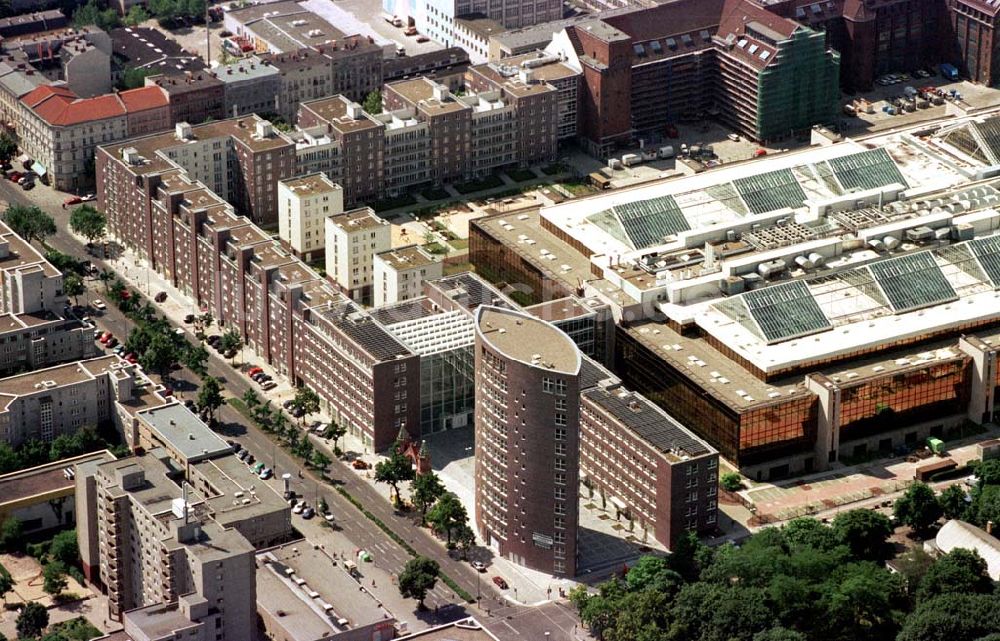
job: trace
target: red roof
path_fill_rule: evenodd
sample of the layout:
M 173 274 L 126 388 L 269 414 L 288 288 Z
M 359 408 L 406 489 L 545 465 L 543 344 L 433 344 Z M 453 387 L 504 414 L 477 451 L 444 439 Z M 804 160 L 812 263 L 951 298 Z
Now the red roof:
M 145 87 L 124 92 L 106 94 L 91 98 L 81 99 L 73 92 L 65 87 L 41 86 L 28 94 L 21 100 L 42 119 L 51 125 L 58 126 L 66 126 L 107 119 L 114 117 L 167 106 L 168 99 L 164 91 L 158 87 Z
M 672 0 L 650 8 L 603 18 L 604 22 L 629 35 L 634 42 L 642 42 L 705 29 L 714 31 L 714 27 L 719 24 L 724 0 Z
M 792 20 L 781 17 L 748 0 L 726 0 L 722 13 L 722 17 L 718 32 L 719 36 L 725 38 L 730 34 L 743 35 L 745 26 L 749 23 L 753 22 L 763 26 L 783 38 L 789 38 L 801 26 Z
M 124 104 L 125 108 L 128 113 L 135 113 L 141 111 L 155 109 L 165 107 L 169 105 L 169 101 L 166 92 L 161 88 L 157 86 L 149 86 L 121 92 L 119 96 Z

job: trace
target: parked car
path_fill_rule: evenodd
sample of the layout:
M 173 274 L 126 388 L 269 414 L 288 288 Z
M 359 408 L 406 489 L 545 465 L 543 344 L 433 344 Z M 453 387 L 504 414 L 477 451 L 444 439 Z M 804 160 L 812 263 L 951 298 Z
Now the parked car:
M 21 186 L 22 190 L 27 191 L 32 189 L 35 187 L 35 183 L 32 179 L 31 181 L 26 181 L 21 183 Z
M 169 387 L 165 387 L 162 393 L 162 396 L 167 397 L 171 397 L 175 394 L 173 389 Z
M 363 470 L 368 469 L 369 465 L 365 461 L 361 459 L 356 459 L 352 462 L 352 466 L 354 469 Z
M 62 204 L 62 208 L 65 209 L 69 206 L 75 205 L 83 202 L 82 197 L 78 196 L 70 196 L 64 200 Z
M 95 341 L 100 340 L 104 333 L 106 333 L 99 329 L 94 331 L 94 335 L 93 336 Z
M 261 386 L 264 391 L 268 391 L 277 387 L 276 383 L 272 381 L 265 381 Z
M 116 338 L 112 337 L 105 342 L 105 346 L 109 349 L 114 348 L 119 342 Z
M 253 454 L 248 454 L 247 458 L 246 456 L 245 462 L 248 466 L 252 466 L 256 460 Z
M 250 368 L 247 372 L 248 376 L 253 376 L 258 373 L 262 373 L 263 369 L 259 366 L 255 366 Z
M 296 502 L 296 499 L 291 499 L 292 509 L 293 514 L 301 514 L 307 505 L 303 502 Z
M 155 295 L 154 300 L 157 303 L 162 303 L 166 301 L 167 297 L 167 293 L 163 291 L 159 292 Z
M 484 573 L 487 571 L 487 567 L 483 562 L 479 561 L 471 561 L 471 565 L 477 572 Z
M 302 513 L 302 517 L 307 520 L 313 518 L 315 512 L 312 507 L 306 507 Z
M 91 303 L 92 307 L 97 310 L 102 312 L 107 310 L 106 304 L 102 300 L 96 299 Z
M 331 513 L 327 513 L 323 515 L 326 522 L 330 523 L 334 522 L 335 518 L 334 517 Z
M 492 579 L 493 583 L 500 589 L 505 590 L 509 587 L 506 581 L 502 577 L 498 576 L 494 576 Z
M 237 451 L 237 458 L 242 461 L 243 460 L 247 459 L 250 455 L 250 453 L 246 450 L 245 449 Z
M 99 338 L 99 341 L 106 344 L 108 340 L 110 340 L 113 336 L 113 334 L 109 331 L 104 331 Z
M 124 345 L 120 344 L 116 346 L 115 346 L 112 352 L 117 355 L 123 355 L 126 349 Z
M 189 324 L 193 323 L 195 318 L 194 314 L 188 314 L 184 317 L 183 321 L 184 323 Z
M 79 197 L 81 198 L 81 202 L 88 202 L 96 200 L 96 195 L 93 193 L 89 193 Z
M 125 360 L 131 364 L 136 364 L 138 361 L 137 357 L 133 354 L 128 354 L 130 355 L 125 356 Z

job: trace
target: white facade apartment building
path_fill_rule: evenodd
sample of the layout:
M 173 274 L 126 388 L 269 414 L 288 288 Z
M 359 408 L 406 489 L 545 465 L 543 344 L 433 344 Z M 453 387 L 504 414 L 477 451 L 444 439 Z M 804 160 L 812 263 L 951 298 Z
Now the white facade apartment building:
M 383 0 L 383 7 L 387 13 L 413 18 L 418 31 L 447 47 L 457 44 L 455 29 L 456 18 L 471 16 L 483 16 L 509 29 L 524 27 L 555 20 L 562 18 L 562 0 L 415 0 Z
M 371 208 L 364 207 L 328 217 L 325 221 L 326 255 L 326 265 L 327 277 L 331 279 L 353 300 L 363 302 L 371 300 L 374 277 L 374 255 L 391 248 L 391 226 L 389 222 L 377 216 Z
M 325 244 L 325 218 L 343 213 L 344 209 L 342 188 L 322 173 L 314 173 L 278 182 L 279 211 L 279 235 L 282 241 L 288 244 L 295 255 L 309 262 L 322 254 Z
M 94 426 L 114 419 L 114 401 L 120 398 L 129 399 L 132 394 L 135 367 L 114 355 L 57 366 L 6 378 L 0 381 L 0 439 L 15 448 L 28 440 L 36 439 L 48 442 L 60 435 L 73 433 L 85 425 Z
M 443 262 L 438 259 L 417 245 L 410 245 L 378 253 L 374 257 L 374 294 L 373 305 L 380 306 L 408 300 L 422 296 L 424 291 L 422 285 L 425 280 L 443 277 Z

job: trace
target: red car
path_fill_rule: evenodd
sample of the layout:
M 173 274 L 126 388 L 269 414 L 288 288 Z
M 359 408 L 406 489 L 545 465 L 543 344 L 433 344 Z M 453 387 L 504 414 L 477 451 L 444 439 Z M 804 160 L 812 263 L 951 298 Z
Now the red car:
M 493 583 L 500 589 L 505 590 L 509 587 L 506 581 L 502 577 L 498 576 L 494 576 L 492 579 Z
M 762 148 L 758 148 L 754 153 L 754 157 L 762 157 L 767 155 L 768 151 Z
M 102 334 L 100 338 L 100 342 L 106 344 L 113 336 L 114 335 L 110 332 L 107 332 L 107 331 Z
M 69 196 L 62 204 L 62 208 L 64 209 L 72 205 L 78 204 L 83 202 L 82 197 L 78 196 Z
M 137 359 L 136 355 L 131 353 L 125 356 L 125 360 L 130 363 L 133 364 L 137 363 Z
M 262 373 L 263 371 L 262 367 L 256 366 L 254 367 L 253 367 L 247 371 L 247 375 L 251 377 L 259 373 Z

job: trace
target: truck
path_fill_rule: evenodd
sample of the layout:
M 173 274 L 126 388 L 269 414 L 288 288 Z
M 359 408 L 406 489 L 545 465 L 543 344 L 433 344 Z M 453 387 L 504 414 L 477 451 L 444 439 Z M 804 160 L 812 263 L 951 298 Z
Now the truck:
M 930 451 L 939 456 L 944 456 L 945 452 L 945 446 L 944 442 L 940 439 L 935 437 L 929 437 L 926 442 L 927 447 Z
M 631 167 L 636 165 L 641 164 L 642 160 L 638 154 L 624 154 L 621 160 L 623 165 L 626 167 Z
M 914 480 L 924 482 L 929 480 L 935 475 L 953 470 L 958 467 L 957 463 L 952 459 L 949 458 L 931 463 L 915 468 L 914 473 Z
M 939 67 L 941 74 L 946 78 L 950 80 L 959 80 L 959 74 L 958 69 L 954 66 L 948 63 L 942 63 Z

